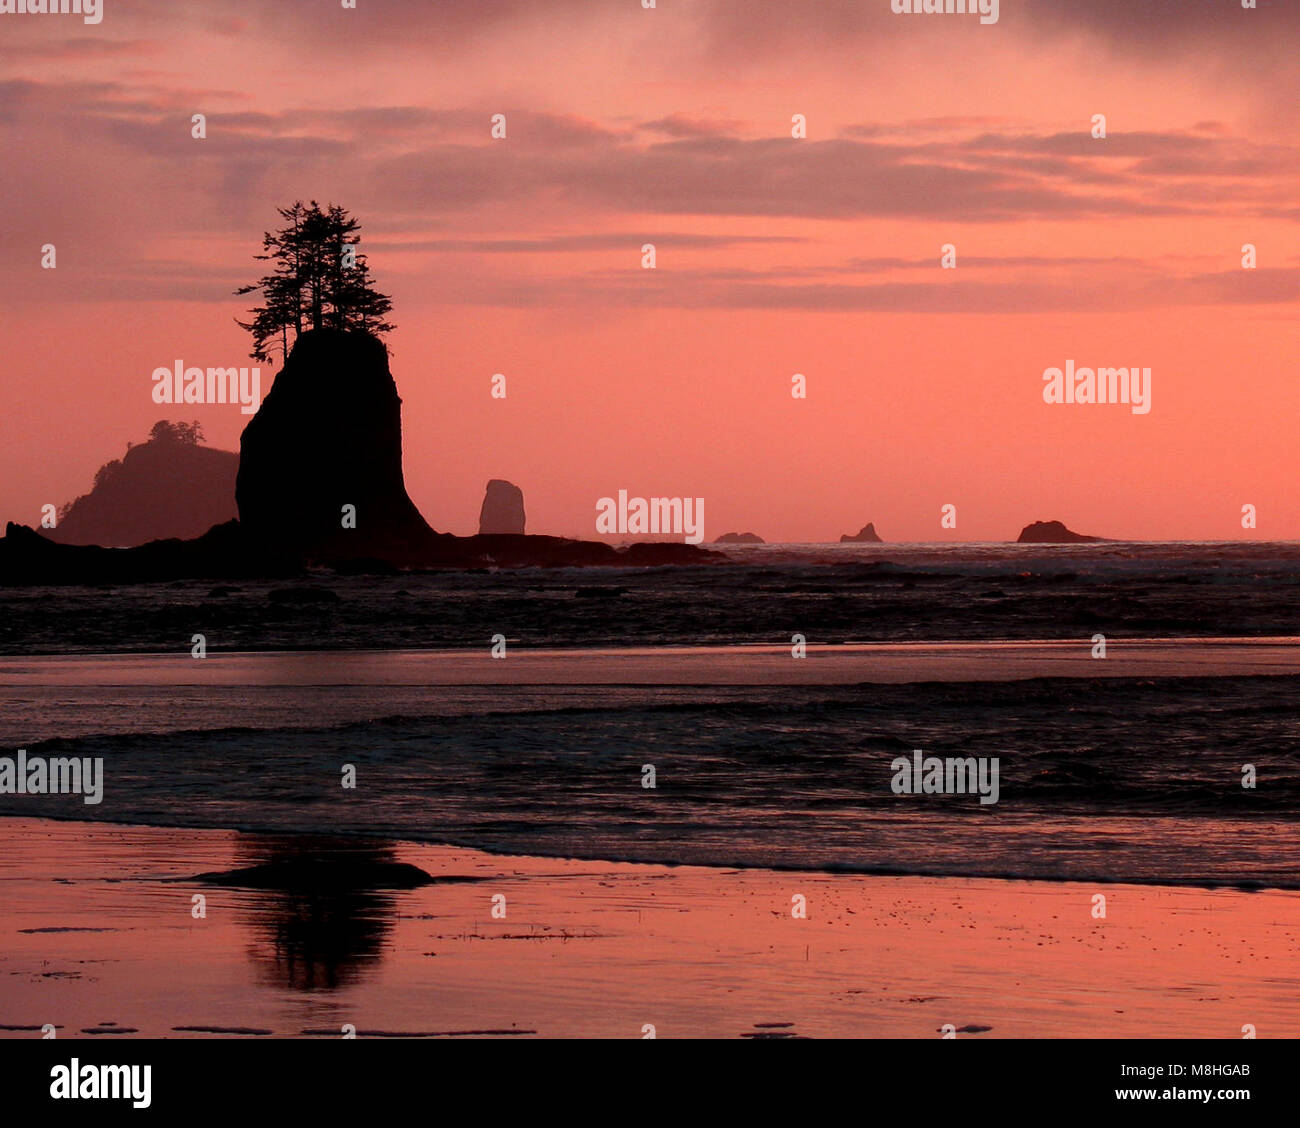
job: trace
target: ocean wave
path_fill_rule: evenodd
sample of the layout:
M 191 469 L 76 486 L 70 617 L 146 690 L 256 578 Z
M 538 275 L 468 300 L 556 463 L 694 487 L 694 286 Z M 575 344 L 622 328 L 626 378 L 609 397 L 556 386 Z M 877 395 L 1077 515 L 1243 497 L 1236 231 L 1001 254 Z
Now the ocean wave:
M 32 742 L 28 755 L 103 757 L 105 800 L 92 808 L 75 797 L 0 796 L 0 813 L 304 833 L 336 832 L 472 846 L 499 851 L 669 863 L 1175 883 L 1295 886 L 1300 879 L 1300 752 L 1294 738 L 1300 678 L 1042 679 L 1027 682 L 756 688 L 725 700 L 543 707 L 437 715 L 391 715 L 329 726 L 225 726 L 184 731 L 93 734 Z M 998 758 L 1001 791 L 997 804 L 983 805 L 972 795 L 897 795 L 891 789 L 895 760 L 918 749 L 928 756 Z M 1256 786 L 1242 787 L 1245 764 L 1254 765 Z M 355 771 L 356 787 L 340 786 L 347 764 Z M 655 788 L 642 787 L 646 764 L 654 766 Z

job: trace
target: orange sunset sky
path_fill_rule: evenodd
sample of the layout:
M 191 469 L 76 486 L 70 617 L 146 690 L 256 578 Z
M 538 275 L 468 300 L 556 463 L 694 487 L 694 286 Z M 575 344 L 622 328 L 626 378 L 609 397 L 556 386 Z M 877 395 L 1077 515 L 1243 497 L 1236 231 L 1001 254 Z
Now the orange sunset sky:
M 748 529 L 770 540 L 833 540 L 871 520 L 886 540 L 1007 540 L 1031 520 L 1058 518 L 1081 532 L 1142 539 L 1300 539 L 1297 477 L 1300 121 L 1300 5 L 1292 0 L 1163 2 L 1002 0 L 996 25 L 959 15 L 894 15 L 887 0 L 657 0 L 381 0 L 234 0 L 228 3 L 106 0 L 100 25 L 69 16 L 0 14 L 0 176 L 2 184 L 0 519 L 38 525 L 41 507 L 88 491 L 94 471 L 162 417 L 201 420 L 210 445 L 234 450 L 247 417 L 231 406 L 158 407 L 150 395 L 156 366 L 251 364 L 236 287 L 257 277 L 261 235 L 295 197 L 340 203 L 357 214 L 376 285 L 393 298 L 392 369 L 404 401 L 405 469 L 410 495 L 437 530 L 473 533 L 487 478 L 506 477 L 524 489 L 530 531 L 593 537 L 596 499 L 618 493 L 705 498 L 705 538 Z M 1044 404 L 1041 373 L 1064 363 L 1152 368 L 1153 409 Z M 1240 528 L 1244 503 L 1258 506 L 1258 530 Z M 641 269 L 642 243 L 657 245 L 657 270 Z M 939 527 L 943 504 L 958 506 L 958 529 Z M 1242 244 L 1258 246 L 1258 269 L 1242 270 Z M 807 376 L 808 399 L 790 397 L 791 374 Z M 956 245 L 958 269 L 939 269 L 944 243 Z M 191 138 L 192 114 L 207 115 L 207 139 Z M 508 399 L 489 396 L 496 372 L 507 375 Z M 40 268 L 44 243 L 57 246 L 57 269 Z M 495 113 L 507 115 L 506 140 L 488 134 Z M 1108 138 L 1092 139 L 1092 115 L 1106 114 Z M 806 115 L 807 138 L 791 138 L 792 114 Z

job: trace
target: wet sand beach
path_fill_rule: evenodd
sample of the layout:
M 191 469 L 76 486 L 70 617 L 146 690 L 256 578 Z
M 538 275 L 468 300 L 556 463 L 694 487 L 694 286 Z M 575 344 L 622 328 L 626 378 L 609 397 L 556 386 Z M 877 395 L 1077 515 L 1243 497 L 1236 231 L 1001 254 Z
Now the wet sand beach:
M 876 876 L 539 859 L 436 846 L 8 818 L 0 821 L 0 1037 L 36 1037 L 51 1022 L 61 1038 L 229 1036 L 336 1037 L 351 1023 L 359 1036 L 642 1037 L 650 1024 L 658 1037 L 935 1037 L 950 1022 L 960 1037 L 1237 1037 L 1252 1023 L 1261 1038 L 1300 1036 L 1300 988 L 1295 973 L 1300 934 L 1300 894 L 1059 882 Z M 282 879 L 302 858 L 350 861 L 347 881 Z M 200 874 L 273 865 L 271 887 L 188 880 Z M 381 888 L 393 866 L 416 866 L 436 880 L 417 888 Z M 795 895 L 806 897 L 807 919 L 791 916 Z M 194 896 L 206 896 L 206 918 L 193 917 Z M 1106 918 L 1093 917 L 1096 893 L 1106 897 Z M 491 915 L 496 895 L 505 897 L 505 919 Z

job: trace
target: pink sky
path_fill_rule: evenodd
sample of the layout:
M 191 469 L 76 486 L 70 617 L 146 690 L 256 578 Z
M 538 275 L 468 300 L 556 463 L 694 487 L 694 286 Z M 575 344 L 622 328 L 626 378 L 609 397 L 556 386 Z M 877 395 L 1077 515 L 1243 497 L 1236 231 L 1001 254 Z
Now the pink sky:
M 618 493 L 705 498 L 705 538 L 748 529 L 770 540 L 833 540 L 871 520 L 887 540 L 1011 540 L 1029 520 L 1057 518 L 1086 533 L 1148 539 L 1300 539 L 1295 313 L 1300 294 L 1298 68 L 1300 5 L 1005 0 L 995 26 L 964 16 L 894 16 L 887 0 L 663 0 L 651 11 L 635 0 L 455 0 L 205 4 L 107 0 L 101 25 L 70 16 L 0 16 L 0 131 L 6 216 L 0 232 L 4 407 L 0 417 L 0 519 L 38 524 L 42 503 L 62 504 L 88 489 L 95 470 L 162 417 L 201 420 L 210 444 L 234 450 L 247 417 L 231 406 L 160 408 L 150 397 L 155 366 L 249 364 L 235 287 L 256 277 L 261 235 L 295 197 L 341 203 L 358 215 L 376 284 L 393 298 L 392 367 L 403 399 L 407 488 L 435 529 L 473 533 L 486 479 L 504 477 L 523 487 L 531 531 L 594 537 L 596 499 Z M 1065 364 L 1151 367 L 1153 410 L 1043 404 L 1042 372 Z M 657 270 L 640 269 L 641 243 L 657 244 Z M 1241 245 L 1258 246 L 1259 269 L 1241 270 Z M 1258 506 L 1259 530 L 1239 527 L 1244 503 Z M 507 115 L 507 140 L 490 139 L 491 114 Z M 958 269 L 939 269 L 942 244 L 957 246 Z M 207 114 L 207 139 L 190 138 L 191 114 Z M 58 269 L 40 269 L 43 243 L 57 245 Z M 789 396 L 794 372 L 808 377 L 808 400 Z M 507 374 L 508 399 L 489 397 L 495 372 Z M 959 509 L 955 532 L 938 524 L 945 503 Z M 807 139 L 790 138 L 792 114 L 807 116 Z M 1107 115 L 1108 138 L 1089 136 L 1096 113 Z

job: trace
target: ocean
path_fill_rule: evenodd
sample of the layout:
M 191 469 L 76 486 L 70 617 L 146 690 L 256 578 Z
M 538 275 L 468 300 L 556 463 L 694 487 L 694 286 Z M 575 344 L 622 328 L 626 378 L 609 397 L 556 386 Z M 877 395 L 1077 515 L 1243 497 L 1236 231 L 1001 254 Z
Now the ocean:
M 715 546 L 731 563 L 716 567 L 534 569 L 349 576 L 323 572 L 303 580 L 249 583 L 214 581 L 93 587 L 0 588 L 0 654 L 167 652 L 186 647 L 197 631 L 225 650 L 478 648 L 498 632 L 524 645 L 549 647 L 684 646 L 775 643 L 801 632 L 812 643 L 1087 637 L 1096 632 L 1133 637 L 1300 636 L 1300 543 L 1139 544 L 1115 542 L 1078 545 L 799 545 Z
M 0 795 L 0 814 L 444 843 L 515 854 L 731 867 L 1300 889 L 1300 545 L 1112 546 L 762 546 L 728 550 L 732 566 L 688 569 L 541 571 L 315 578 L 290 584 L 150 585 L 112 589 L 11 589 L 0 593 L 7 658 L 0 660 L 0 754 L 103 757 L 105 800 Z M 994 805 L 970 795 L 895 795 L 893 762 L 918 750 L 928 756 L 998 758 L 1001 794 Z M 1150 643 L 1142 661 L 1121 664 L 1138 633 L 1169 641 Z M 1094 634 L 1107 634 L 1112 657 L 1093 661 Z M 209 658 L 189 657 L 193 634 L 204 633 Z M 790 657 L 792 635 L 806 636 L 809 659 Z M 504 662 L 488 657 L 496 634 L 508 639 Z M 340 786 L 345 764 L 355 769 L 356 787 Z

